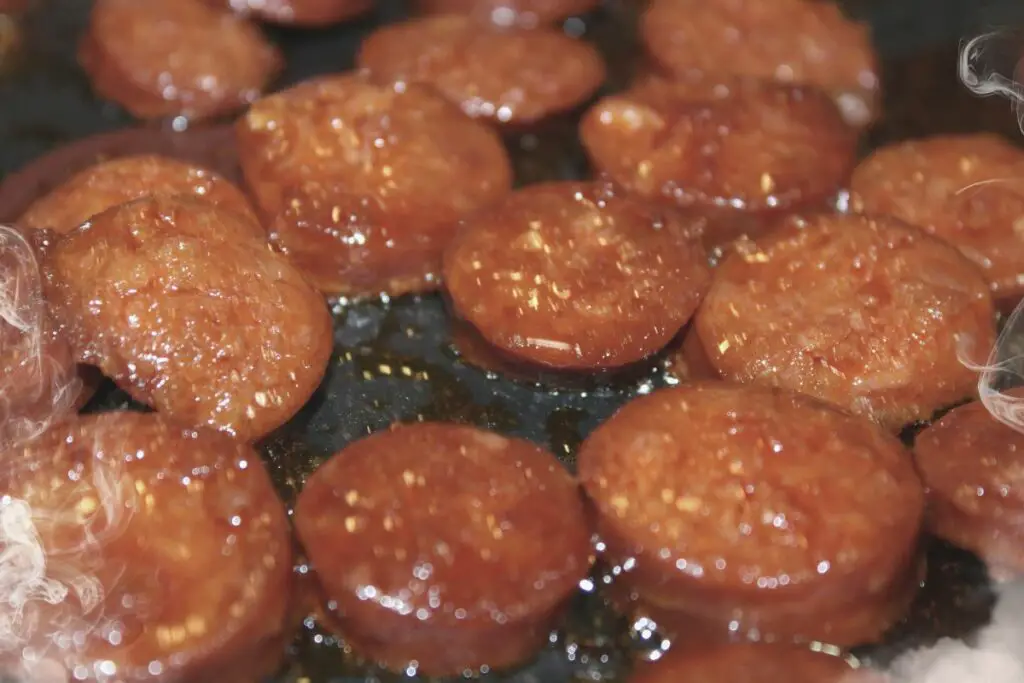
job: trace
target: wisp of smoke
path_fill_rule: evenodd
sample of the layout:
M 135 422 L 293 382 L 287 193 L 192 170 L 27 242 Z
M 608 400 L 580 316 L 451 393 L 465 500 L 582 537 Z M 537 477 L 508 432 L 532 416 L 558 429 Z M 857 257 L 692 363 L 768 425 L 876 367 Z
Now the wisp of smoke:
M 51 422 L 71 413 L 82 385 L 69 358 L 58 358 L 50 353 L 52 348 L 45 336 L 49 331 L 46 308 L 37 261 L 32 247 L 20 232 L 5 226 L 0 226 L 0 360 L 7 365 L 0 369 L 0 450 L 30 440 L 44 431 Z
M 960 81 L 977 96 L 1001 96 L 1010 100 L 1021 130 L 1024 131 L 1024 88 L 1021 83 L 1024 54 L 1024 29 L 992 31 L 961 44 L 958 68 Z
M 933 646 L 908 652 L 897 658 L 885 673 L 892 683 L 1024 683 L 1024 579 L 998 587 L 998 600 L 990 623 L 970 641 L 943 639 Z M 984 362 L 971 354 L 980 350 L 970 348 L 969 340 L 961 340 L 960 362 L 978 373 L 978 392 L 981 401 L 994 418 L 1008 427 L 1024 433 L 1024 399 L 1005 393 L 1008 388 L 1024 384 L 1024 300 L 1010 316 Z M 1024 88 L 1020 82 L 1024 66 L 1024 30 L 989 32 L 962 44 L 959 61 L 959 76 L 964 85 L 978 96 L 1003 96 L 1011 101 L 1020 127 L 1024 132 Z M 1013 179 L 993 179 L 990 183 L 1007 182 Z M 969 186 L 960 192 L 972 191 L 976 186 Z
M 104 590 L 117 580 L 119 569 L 102 565 L 102 547 L 123 531 L 133 507 L 134 488 L 123 475 L 118 457 L 104 457 L 96 447 L 92 461 L 85 466 L 90 475 L 72 482 L 69 472 L 56 472 L 64 483 L 44 501 L 19 499 L 11 492 L 0 492 L 0 673 L 15 674 L 28 683 L 49 683 L 62 667 L 49 655 L 83 646 L 92 634 L 120 615 L 105 614 Z M 0 225 L 0 362 L 18 364 L 19 372 L 0 372 L 0 482 L 9 474 L 15 481 L 33 465 L 47 468 L 47 462 L 28 463 L 16 445 L 29 442 L 72 411 L 80 386 L 73 364 L 49 357 L 47 313 L 37 263 L 31 246 L 18 231 Z M 56 546 L 54 530 L 64 530 L 59 536 L 67 546 Z M 20 671 L 2 671 L 20 662 Z M 27 404 L 31 410 L 17 409 Z

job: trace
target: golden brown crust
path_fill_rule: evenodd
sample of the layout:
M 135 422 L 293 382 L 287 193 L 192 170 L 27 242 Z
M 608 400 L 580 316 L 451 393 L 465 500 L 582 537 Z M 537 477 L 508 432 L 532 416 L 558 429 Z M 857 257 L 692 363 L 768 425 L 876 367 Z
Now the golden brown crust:
M 1024 513 L 1024 434 L 996 420 L 982 402 L 973 402 L 955 409 L 917 435 L 914 446 L 915 460 L 928 489 L 929 503 L 929 528 L 938 536 L 978 554 L 1001 577 L 1024 573 L 1024 534 L 1020 531 Z M 1024 389 L 1013 389 L 1006 392 L 1008 399 L 1018 401 L 1024 398 Z
M 413 660 L 423 675 L 450 675 L 487 666 L 495 670 L 519 663 L 541 647 L 559 609 L 589 569 L 589 535 L 579 491 L 573 479 L 551 454 L 530 443 L 470 427 L 436 423 L 402 425 L 351 444 L 317 470 L 308 481 L 295 509 L 296 527 L 328 599 L 336 602 L 343 636 L 361 654 L 401 671 Z
M 582 104 L 593 95 L 605 80 L 605 67 L 596 48 L 547 27 L 529 29 L 496 27 L 464 16 L 444 15 L 411 20 L 378 29 L 363 42 L 357 59 L 360 67 L 368 69 L 379 82 L 425 83 L 435 87 L 470 116 L 500 123 L 531 124 L 553 115 L 566 112 Z
M 57 242 L 48 258 L 46 294 L 71 337 L 78 361 L 97 365 L 132 397 L 183 423 L 196 426 L 207 425 L 247 439 L 257 439 L 283 424 L 302 407 L 319 385 L 333 347 L 332 321 L 322 298 L 287 261 L 253 238 L 253 225 L 243 217 L 189 197 L 148 197 L 108 210 Z
M 917 538 L 923 512 L 923 491 L 908 454 L 897 439 L 871 423 L 799 394 L 707 381 L 660 391 L 632 401 L 586 439 L 578 455 L 579 477 L 597 511 L 598 529 L 612 562 L 632 561 L 620 579 L 644 601 L 696 621 L 727 627 L 730 622 L 783 637 L 821 638 L 832 642 L 878 636 L 903 610 L 908 580 L 917 568 Z M 867 628 L 831 629 L 829 621 L 862 602 L 888 608 L 885 624 L 873 617 Z
M 855 169 L 851 182 L 851 208 L 859 212 L 893 215 L 921 228 L 956 247 L 982 270 L 992 289 L 995 298 L 1012 309 L 1024 295 L 1024 241 L 1020 238 L 1024 228 L 1024 152 L 999 137 L 988 134 L 945 136 L 898 143 L 876 150 Z
M 582 143 L 597 169 L 631 192 L 653 200 L 667 201 L 711 217 L 704 240 L 709 248 L 720 246 L 743 234 L 754 235 L 764 230 L 772 217 L 798 209 L 823 209 L 845 183 L 855 162 L 856 135 L 843 121 L 835 105 L 817 90 L 751 79 L 695 77 L 674 82 L 648 78 L 626 92 L 605 97 L 585 114 L 579 127 Z
M 69 590 L 68 598 L 51 604 L 39 598 L 27 601 L 25 614 L 37 619 L 17 622 L 16 636 L 65 671 L 86 671 L 90 681 L 100 679 L 100 663 L 109 661 L 123 680 L 186 680 L 207 682 L 233 680 L 225 674 L 249 670 L 252 663 L 283 652 L 291 583 L 291 543 L 285 512 L 255 450 L 218 433 L 176 427 L 159 415 L 119 412 L 85 417 L 57 426 L 14 455 L 22 466 L 0 470 L 0 487 L 14 499 L 0 503 L 0 513 L 10 521 L 33 524 L 41 549 L 49 559 L 44 570 L 51 590 Z M 79 647 L 55 648 L 53 643 L 84 638 Z
M 952 247 L 894 218 L 822 214 L 789 221 L 781 228 L 757 240 L 742 243 L 718 265 L 713 283 L 693 323 L 703 349 L 713 366 L 724 378 L 800 391 L 866 416 L 896 431 L 910 422 L 930 419 L 936 411 L 976 393 L 977 376 L 960 362 L 959 352 L 986 353 L 995 340 L 994 310 L 987 286 L 979 270 Z
M 266 238 L 248 201 L 242 192 L 219 174 L 197 165 L 155 155 L 142 155 L 117 158 L 98 163 L 76 174 L 62 184 L 34 202 L 19 219 L 19 225 L 32 229 L 49 228 L 60 234 L 68 233 L 94 216 L 108 209 L 150 195 L 189 195 L 242 215 L 254 226 L 253 237 Z
M 199 0 L 100 0 L 93 5 L 88 31 L 80 46 L 79 59 L 99 96 L 116 102 L 137 118 L 149 119 L 182 115 L 195 120 L 232 112 L 255 100 L 281 69 L 281 54 L 247 21 L 228 12 L 211 8 Z
M 290 257 L 321 291 L 333 294 L 398 294 L 434 289 L 439 285 L 441 253 L 455 233 L 459 219 L 503 197 L 512 187 L 511 163 L 499 137 L 492 129 L 463 115 L 456 107 L 423 86 L 400 89 L 372 84 L 365 74 L 353 73 L 308 82 L 261 100 L 237 123 L 240 156 L 247 183 L 270 225 L 272 242 Z
M 561 369 L 594 369 L 620 367 L 642 359 L 661 349 L 690 320 L 711 278 L 705 254 L 689 233 L 689 223 L 672 212 L 620 194 L 606 183 L 563 182 L 534 185 L 517 191 L 502 202 L 469 218 L 445 255 L 444 277 L 456 311 L 475 326 L 491 344 L 525 361 Z
M 867 25 L 849 20 L 836 3 L 799 0 L 775 0 L 769 3 L 758 0 L 653 0 L 641 18 L 640 33 L 647 52 L 660 67 L 678 78 L 699 72 L 714 76 L 732 74 L 777 80 L 788 83 L 815 86 L 829 93 L 837 103 L 849 123 L 857 127 L 865 126 L 878 116 L 880 105 L 879 68 Z

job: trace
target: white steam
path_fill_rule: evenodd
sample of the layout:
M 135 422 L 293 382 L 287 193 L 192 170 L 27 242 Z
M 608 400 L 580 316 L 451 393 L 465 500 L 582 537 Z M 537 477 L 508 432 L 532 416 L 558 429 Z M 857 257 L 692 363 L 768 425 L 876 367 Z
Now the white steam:
M 42 433 L 52 422 L 71 413 L 82 386 L 69 357 L 53 357 L 52 352 L 56 348 L 46 336 L 50 333 L 38 265 L 32 247 L 19 231 L 0 225 L 0 362 L 7 365 L 0 369 L 0 451 L 19 443 L 28 441 Z
M 105 457 L 94 447 L 80 475 L 66 462 L 63 471 L 50 471 L 62 483 L 55 490 L 37 489 L 32 499 L 43 498 L 46 504 L 38 507 L 8 491 L 0 492 L 0 674 L 14 674 L 27 683 L 47 683 L 66 680 L 63 657 L 83 647 L 97 630 L 109 626 L 119 615 L 105 613 L 104 586 L 111 588 L 124 569 L 102 564 L 102 547 L 122 531 L 127 523 L 135 490 L 122 473 L 118 457 Z M 0 225 L 0 362 L 7 364 L 0 368 L 0 483 L 10 476 L 17 481 L 36 465 L 46 472 L 54 452 L 38 453 L 38 462 L 26 462 L 27 455 L 20 448 L 72 411 L 81 385 L 70 357 L 54 358 L 38 265 L 30 243 L 17 231 Z M 45 487 L 51 478 L 35 475 L 36 486 Z
M 958 68 L 960 81 L 977 96 L 1002 96 L 1009 100 L 1017 118 L 1020 128 L 1024 132 L 1024 87 L 1021 83 L 1021 76 L 1024 71 L 1024 48 L 1024 29 L 991 31 L 961 45 Z

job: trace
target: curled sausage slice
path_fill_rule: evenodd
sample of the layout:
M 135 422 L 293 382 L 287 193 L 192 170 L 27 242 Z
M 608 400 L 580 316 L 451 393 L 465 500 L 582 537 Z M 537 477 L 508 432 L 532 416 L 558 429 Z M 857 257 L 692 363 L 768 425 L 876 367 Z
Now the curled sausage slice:
M 996 420 L 981 402 L 973 402 L 955 409 L 919 434 L 914 443 L 915 458 L 929 494 L 929 527 L 932 533 L 977 554 L 989 565 L 990 574 L 1004 579 L 1024 574 L 1024 477 L 1024 435 Z M 1014 389 L 1005 392 L 1016 401 L 1024 399 L 1024 389 Z
M 975 134 L 938 137 L 899 143 L 877 150 L 855 169 L 851 183 L 851 207 L 856 211 L 891 214 L 922 228 L 955 246 L 983 270 L 995 297 L 1011 308 L 1024 296 L 1024 201 L 1024 153 L 995 135 Z
M 15 656 L 30 680 L 135 681 L 192 681 L 257 680 L 271 673 L 284 654 L 291 575 L 291 546 L 286 514 L 255 451 L 218 433 L 177 428 L 156 414 L 117 412 L 85 417 L 52 428 L 35 441 L 10 453 L 12 463 L 0 469 L 0 539 L 4 544 L 4 579 L 0 591 L 5 609 L 0 615 L 0 663 Z
M 776 644 L 758 644 L 750 643 L 695 649 L 673 650 L 669 655 L 649 665 L 640 667 L 628 681 L 631 683 L 747 683 L 883 683 L 881 678 L 870 678 L 871 674 L 856 670 L 843 658 L 795 646 Z
M 417 0 L 416 5 L 420 10 L 430 14 L 458 14 L 474 16 L 504 26 L 519 26 L 525 28 L 530 28 L 559 21 L 572 16 L 585 14 L 597 6 L 598 0 L 485 0 L 481 2 L 477 0 Z
M 99 96 L 118 103 L 134 116 L 146 119 L 181 115 L 198 119 L 231 112 L 254 100 L 278 73 L 281 61 L 278 51 L 247 21 L 228 12 L 214 9 L 197 0 L 99 0 L 93 5 L 88 30 L 80 48 L 79 58 Z
M 247 199 L 241 191 L 220 175 L 203 167 L 155 155 L 122 157 L 99 163 L 80 172 L 32 204 L 18 221 L 20 226 L 32 229 L 49 228 L 60 234 L 70 232 L 89 219 L 107 209 L 148 195 L 190 195 L 244 216 L 253 227 L 253 236 L 259 238 L 265 236 Z
M 822 209 L 845 182 L 855 162 L 856 136 L 843 122 L 833 103 L 816 90 L 747 79 L 705 79 L 696 77 L 685 81 L 645 80 L 627 92 L 602 99 L 584 115 L 580 127 L 581 140 L 593 164 L 627 190 L 645 197 L 666 199 L 682 207 L 733 218 L 732 222 L 809 206 Z M 720 234 L 708 233 L 709 247 L 736 236 L 723 226 L 709 226 Z
M 768 2 L 757 0 L 653 0 L 641 19 L 640 34 L 648 53 L 661 68 L 676 76 L 686 76 L 696 71 L 714 75 L 733 74 L 778 80 L 787 83 L 815 86 L 831 93 L 849 123 L 859 127 L 868 125 L 878 113 L 880 84 L 877 64 L 868 27 L 845 17 L 836 3 L 801 0 L 783 0 Z
M 71 349 L 64 338 L 58 335 L 50 318 L 42 292 L 42 283 L 35 249 L 20 231 L 0 225 L 0 452 L 35 437 L 55 421 L 59 421 L 74 411 L 77 401 L 84 402 L 90 396 L 84 395 L 82 383 L 75 373 Z
M 510 159 L 495 132 L 480 122 L 474 122 L 440 96 L 421 86 L 402 88 L 373 85 L 364 74 L 350 74 L 306 83 L 258 101 L 236 127 L 245 179 L 272 228 L 271 240 L 294 261 L 320 290 L 334 294 L 402 293 L 437 288 L 442 251 L 453 235 L 460 218 L 503 197 L 512 187 Z
M 328 599 L 335 602 L 344 637 L 356 652 L 401 672 L 413 665 L 424 675 L 453 675 L 485 666 L 495 670 L 522 662 L 543 646 L 560 608 L 589 568 L 589 536 L 582 503 L 574 480 L 551 454 L 530 443 L 465 426 L 429 423 L 399 426 L 351 444 L 316 471 L 307 482 L 295 509 L 296 528 Z
M 370 10 L 374 4 L 373 0 L 206 0 L 211 4 L 222 7 L 226 6 L 236 11 L 253 15 L 265 21 L 286 25 L 294 25 L 307 27 L 328 25 L 354 18 Z
M 470 217 L 445 255 L 444 279 L 455 309 L 499 349 L 529 362 L 563 369 L 610 368 L 635 362 L 659 350 L 684 326 L 696 308 L 711 278 L 705 255 L 688 230 L 690 224 L 674 213 L 619 194 L 605 183 L 566 183 L 535 184 L 512 194 L 505 201 Z
M 844 646 L 870 642 L 901 616 L 913 593 L 911 586 L 918 575 L 917 538 L 923 510 L 923 492 L 909 456 L 898 439 L 868 421 L 791 392 L 711 382 L 664 390 L 631 401 L 587 438 L 578 455 L 578 474 L 596 510 L 599 531 L 612 562 L 623 563 L 622 582 L 642 601 L 689 620 L 691 629 L 707 629 L 724 637 L 732 632 L 815 639 Z
M 253 225 L 241 216 L 195 199 L 180 197 L 149 197 L 107 210 L 57 242 L 46 260 L 46 294 L 70 334 L 78 361 L 96 365 L 134 398 L 187 425 L 207 425 L 247 439 L 257 439 L 284 423 L 309 399 L 321 381 L 333 346 L 332 322 L 323 300 L 288 262 L 253 237 Z
M 981 272 L 952 247 L 895 218 L 826 214 L 792 220 L 772 234 L 741 244 L 718 265 L 710 290 L 695 319 L 694 328 L 712 366 L 727 379 L 784 387 L 813 395 L 897 430 L 908 423 L 931 418 L 934 412 L 975 393 L 977 379 L 973 371 L 960 362 L 960 354 L 987 354 L 995 339 L 993 304 Z
M 553 29 L 542 27 L 530 29 L 496 27 L 464 16 L 445 15 L 411 20 L 378 29 L 363 42 L 358 57 L 359 66 L 369 69 L 378 80 L 385 82 L 425 83 L 435 87 L 470 116 L 506 123 L 531 124 L 554 114 L 565 112 L 585 102 L 600 87 L 605 77 L 605 66 L 595 48 Z

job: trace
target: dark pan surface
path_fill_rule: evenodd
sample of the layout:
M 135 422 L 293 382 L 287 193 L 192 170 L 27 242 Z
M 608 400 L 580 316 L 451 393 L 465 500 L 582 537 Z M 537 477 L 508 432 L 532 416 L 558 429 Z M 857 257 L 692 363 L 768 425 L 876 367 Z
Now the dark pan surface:
M 475 424 L 546 444 L 571 467 L 577 445 L 588 432 L 631 397 L 673 382 L 658 359 L 621 377 L 567 387 L 556 382 L 531 383 L 496 377 L 461 363 L 449 344 L 449 321 L 440 296 L 336 306 L 335 354 L 322 388 L 297 417 L 261 446 L 285 499 L 291 504 L 306 474 L 347 443 L 396 421 L 444 419 Z M 37 193 L 90 162 L 96 154 L 154 151 L 200 159 L 231 172 L 230 136 L 223 130 L 175 134 L 152 127 L 114 145 L 91 143 L 5 178 L 47 152 L 83 137 L 131 126 L 130 118 L 114 106 L 96 102 L 75 63 L 74 47 L 89 7 L 86 0 L 48 0 L 22 18 L 22 44 L 0 70 L 0 220 L 12 220 Z M 949 131 L 994 130 L 1017 140 L 1016 119 L 1005 99 L 977 99 L 960 86 L 956 74 L 957 42 L 994 27 L 1024 24 L 1024 4 L 1013 0 L 854 0 L 847 3 L 851 14 L 871 20 L 884 61 L 885 118 L 868 137 L 870 145 L 910 136 Z M 927 583 L 906 621 L 894 630 L 884 645 L 865 649 L 861 654 L 883 662 L 906 648 L 929 643 L 945 636 L 966 637 L 988 620 L 993 598 L 983 566 L 968 554 L 933 543 Z M 630 628 L 610 615 L 598 595 L 582 593 L 564 634 L 528 669 L 507 675 L 488 674 L 485 679 L 523 683 L 555 683 L 572 680 L 622 680 L 632 656 L 640 656 L 653 638 L 630 637 Z M 351 65 L 360 37 L 375 25 L 404 16 L 400 2 L 382 0 L 374 18 L 326 31 L 271 31 L 288 56 L 285 85 L 319 73 L 340 71 Z M 509 136 L 520 182 L 578 176 L 586 171 L 574 134 L 575 122 L 567 118 L 529 135 Z M 399 678 L 364 668 L 308 618 L 294 646 L 293 664 L 281 680 L 330 681 L 385 681 Z M 622 36 L 635 17 L 636 0 L 609 1 L 608 6 L 583 20 L 569 20 L 566 29 L 583 33 L 602 47 L 613 70 L 612 89 L 627 79 L 635 46 Z M 124 395 L 108 387 L 91 405 L 92 411 L 131 406 Z

